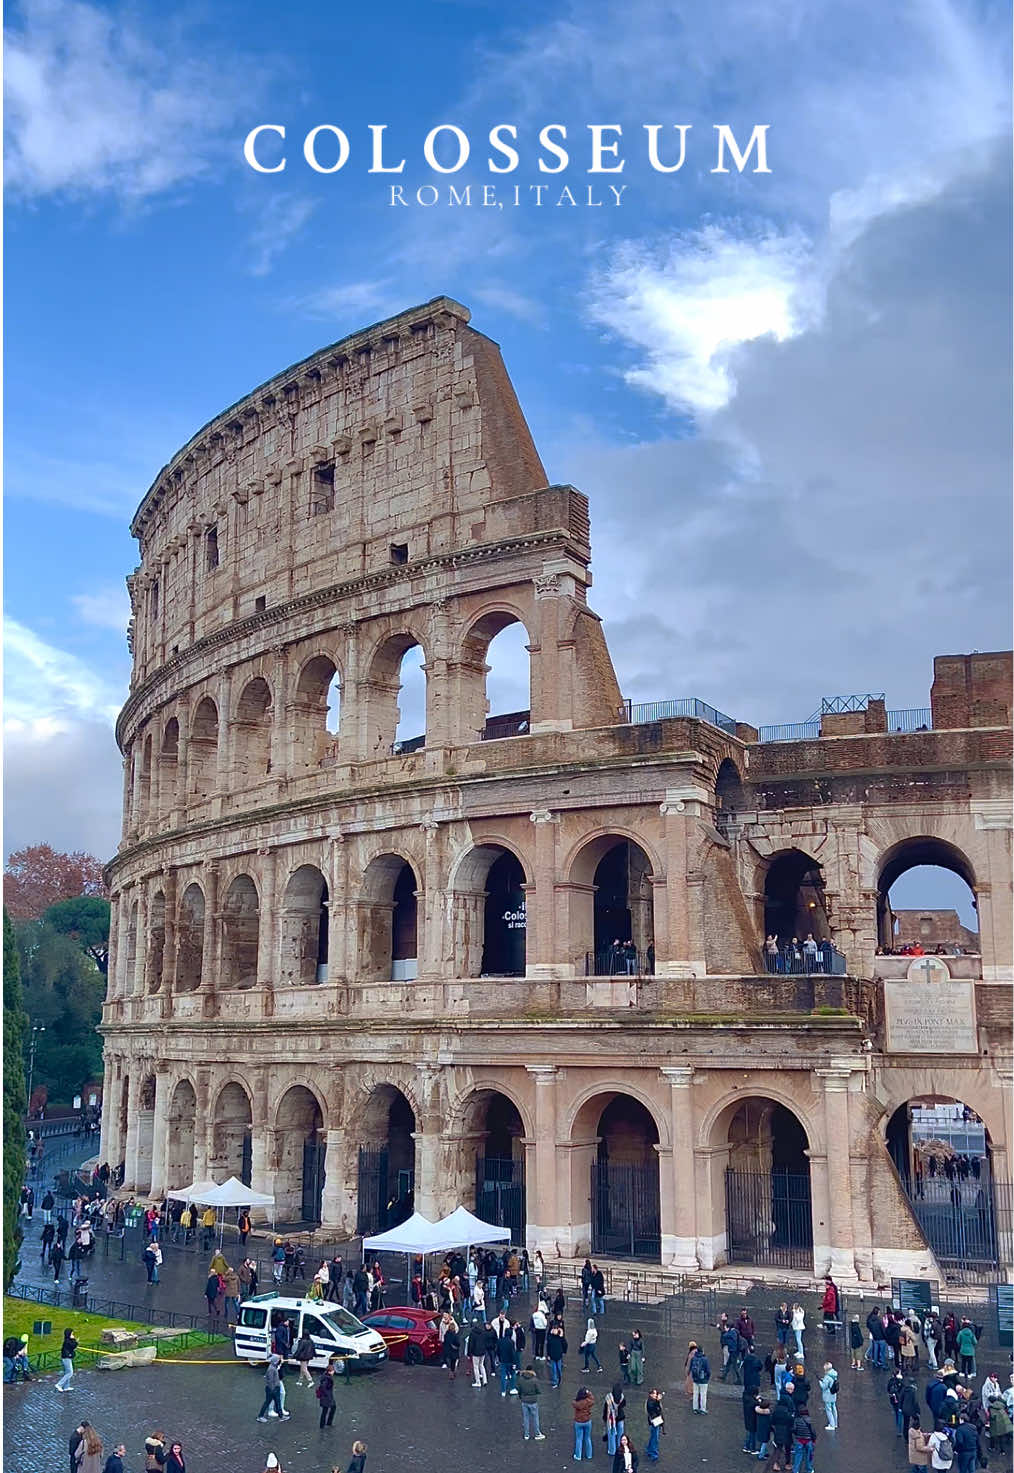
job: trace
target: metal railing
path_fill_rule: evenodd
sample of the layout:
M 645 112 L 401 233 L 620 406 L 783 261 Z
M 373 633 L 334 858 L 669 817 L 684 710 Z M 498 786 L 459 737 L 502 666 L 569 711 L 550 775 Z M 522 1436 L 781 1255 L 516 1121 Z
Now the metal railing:
M 867 711 L 870 702 L 875 700 L 882 701 L 886 698 L 884 692 L 869 693 L 846 696 L 824 697 L 821 701 L 820 714 L 837 714 Z
M 531 712 L 525 711 L 488 718 L 481 736 L 481 740 L 488 741 L 514 737 L 529 734 Z
M 782 946 L 776 956 L 764 952 L 766 970 L 773 974 L 800 975 L 846 975 L 846 957 L 831 943 L 826 941 L 819 944 L 816 954 L 806 952 L 803 947 Z
M 805 722 L 763 726 L 758 729 L 758 739 L 760 743 L 793 741 L 817 739 L 821 736 L 820 718 L 813 718 Z
M 736 731 L 736 721 L 713 706 L 696 698 L 684 698 L 672 700 L 638 703 L 633 703 L 628 699 L 624 701 L 620 709 L 620 717 L 634 725 L 674 718 L 692 718 L 702 720 L 734 736 Z
M 391 745 L 391 755 L 408 755 L 424 748 L 426 739 L 424 734 L 413 738 L 394 741 Z
M 654 950 L 637 950 L 635 954 L 629 957 L 625 954 L 617 954 L 611 946 L 598 951 L 590 951 L 585 953 L 585 977 L 614 977 L 619 978 L 635 976 L 654 975 Z
M 914 708 L 905 710 L 888 710 L 886 714 L 888 732 L 907 732 L 932 729 L 932 713 L 931 708 Z

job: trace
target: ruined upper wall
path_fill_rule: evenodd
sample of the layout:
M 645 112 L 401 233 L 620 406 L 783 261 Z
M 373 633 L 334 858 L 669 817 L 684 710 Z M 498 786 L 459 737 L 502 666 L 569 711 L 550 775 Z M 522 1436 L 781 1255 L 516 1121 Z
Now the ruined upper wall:
M 141 566 L 129 581 L 134 617 L 135 683 L 181 650 L 226 624 L 304 594 L 430 557 L 561 526 L 571 554 L 588 563 L 587 513 L 576 515 L 545 487 L 547 478 L 496 344 L 468 326 L 469 312 L 443 296 L 333 344 L 264 384 L 205 426 L 160 473 L 131 523 L 141 549 Z
M 1011 719 L 1011 694 L 1014 677 L 1014 655 L 1009 651 L 936 656 L 934 660 L 934 678 L 931 690 L 931 704 L 934 729 L 1008 726 Z

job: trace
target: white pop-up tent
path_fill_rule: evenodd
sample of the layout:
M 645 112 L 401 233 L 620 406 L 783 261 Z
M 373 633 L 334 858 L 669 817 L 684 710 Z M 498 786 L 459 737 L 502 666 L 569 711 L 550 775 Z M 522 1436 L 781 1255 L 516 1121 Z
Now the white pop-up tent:
M 254 1191 L 233 1176 L 220 1185 L 210 1180 L 193 1183 L 187 1187 L 167 1192 L 167 1198 L 215 1207 L 218 1218 L 218 1241 L 221 1248 L 224 1235 L 224 1214 L 227 1207 L 274 1206 L 274 1195 Z
M 414 1211 L 411 1216 L 399 1225 L 363 1240 L 363 1250 L 380 1251 L 408 1254 L 424 1254 L 437 1250 L 434 1240 L 435 1224 L 420 1213 Z
M 433 1225 L 434 1239 L 430 1251 L 439 1252 L 454 1248 L 488 1245 L 495 1243 L 510 1242 L 511 1233 L 508 1228 L 486 1223 L 460 1205 L 450 1214 Z
M 201 1180 L 182 1188 L 167 1191 L 166 1195 L 169 1199 L 190 1202 L 203 1203 L 207 1201 L 207 1192 L 218 1189 L 212 1180 Z

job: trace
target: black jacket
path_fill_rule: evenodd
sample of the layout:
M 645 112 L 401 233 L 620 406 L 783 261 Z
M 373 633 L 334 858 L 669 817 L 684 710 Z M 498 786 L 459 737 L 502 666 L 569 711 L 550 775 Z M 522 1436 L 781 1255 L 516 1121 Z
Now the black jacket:
M 103 1473 L 124 1473 L 124 1465 L 122 1459 L 115 1453 L 111 1453 L 105 1463 Z
M 958 1455 L 970 1452 L 978 1452 L 978 1431 L 971 1422 L 962 1422 L 953 1433 L 953 1440 L 955 1451 Z
M 623 1451 L 618 1448 L 614 1456 L 613 1462 L 612 1473 L 624 1473 L 625 1467 L 625 1463 Z M 637 1451 L 631 1446 L 631 1460 L 633 1473 L 638 1469 L 639 1460 Z
M 871 1311 L 866 1320 L 867 1327 L 873 1340 L 881 1340 L 885 1339 L 884 1330 L 881 1318 L 878 1313 Z
M 899 1406 L 903 1416 L 910 1418 L 920 1415 L 919 1401 L 917 1389 L 913 1382 L 905 1382 L 901 1391 Z
M 792 1394 L 793 1400 L 797 1408 L 807 1404 L 810 1391 L 810 1384 L 805 1376 L 794 1379 L 794 1389 Z
M 740 1367 L 743 1379 L 744 1393 L 751 1391 L 755 1393 L 759 1390 L 761 1373 L 763 1369 L 763 1361 L 751 1351 L 744 1357 Z
M 793 1441 L 816 1443 L 816 1432 L 808 1416 L 797 1415 L 793 1424 Z
M 773 1439 L 781 1446 L 785 1445 L 791 1432 L 796 1413 L 795 1404 L 791 1396 L 783 1392 L 772 1409 L 771 1416 L 771 1430 Z
M 549 1359 L 556 1361 L 562 1360 L 569 1347 L 566 1338 L 561 1335 L 548 1334 L 546 1344 L 546 1353 Z

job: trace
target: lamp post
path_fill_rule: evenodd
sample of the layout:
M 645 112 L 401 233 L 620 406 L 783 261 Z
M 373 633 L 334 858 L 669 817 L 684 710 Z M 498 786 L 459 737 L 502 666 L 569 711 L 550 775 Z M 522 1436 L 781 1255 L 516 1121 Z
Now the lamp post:
M 31 1104 L 35 1057 L 37 1042 L 37 1034 L 46 1031 L 45 1025 L 32 1025 L 31 1036 L 28 1082 L 27 1100 L 29 1115 Z

